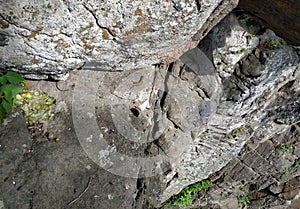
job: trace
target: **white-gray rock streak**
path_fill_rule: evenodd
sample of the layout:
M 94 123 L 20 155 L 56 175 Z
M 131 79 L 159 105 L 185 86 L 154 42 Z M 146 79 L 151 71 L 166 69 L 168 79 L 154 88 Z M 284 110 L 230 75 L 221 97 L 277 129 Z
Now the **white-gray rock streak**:
M 121 71 L 142 68 L 157 64 L 173 62 L 186 51 L 196 46 L 199 40 L 219 21 L 236 6 L 237 0 L 189 0 L 183 1 L 175 0 L 171 1 L 149 0 L 134 1 L 130 0 L 113 0 L 109 1 L 105 0 L 98 1 L 94 0 L 60 0 L 56 1 L 40 0 L 0 0 L 0 67 L 5 69 L 9 68 L 22 73 L 28 77 L 42 79 L 50 78 L 61 80 L 66 79 L 69 70 L 84 68 L 89 69 L 111 71 Z

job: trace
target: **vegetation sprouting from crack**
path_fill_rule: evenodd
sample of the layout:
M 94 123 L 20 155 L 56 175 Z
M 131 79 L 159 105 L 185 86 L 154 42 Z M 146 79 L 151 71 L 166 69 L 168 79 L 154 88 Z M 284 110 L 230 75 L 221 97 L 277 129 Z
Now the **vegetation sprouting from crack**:
M 179 193 L 173 196 L 164 204 L 166 207 L 171 206 L 173 206 L 181 208 L 188 206 L 190 206 L 193 202 L 193 195 L 194 195 L 199 192 L 204 190 L 204 191 L 208 190 L 212 183 L 210 180 L 202 180 L 202 181 L 194 183 L 195 184 L 190 185 L 185 188 Z
M 15 72 L 9 71 L 5 74 L 0 73 L 0 124 L 1 126 L 3 122 L 5 115 L 11 113 L 12 109 L 16 104 L 16 96 L 23 90 L 26 85 L 24 78 Z
M 24 115 L 28 122 L 32 123 L 41 121 L 45 121 L 53 119 L 54 115 L 53 111 L 53 107 L 55 104 L 55 98 L 51 97 L 46 93 L 28 89 L 27 84 L 24 78 L 20 75 L 12 71 L 8 71 L 6 74 L 0 73 L 0 126 L 3 123 L 5 115 L 11 113 L 14 107 L 20 107 L 24 113 Z
M 247 194 L 242 194 L 237 196 L 237 200 L 239 204 L 239 208 L 243 208 L 250 204 L 250 202 L 249 198 Z

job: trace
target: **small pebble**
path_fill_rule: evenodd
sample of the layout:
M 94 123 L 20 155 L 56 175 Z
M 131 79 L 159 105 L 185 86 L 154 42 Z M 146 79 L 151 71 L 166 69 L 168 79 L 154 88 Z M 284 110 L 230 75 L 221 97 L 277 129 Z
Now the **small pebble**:
M 55 141 L 58 142 L 61 140 L 60 138 L 56 138 Z
M 53 133 L 49 133 L 48 135 L 48 139 L 51 140 L 55 139 L 54 138 L 54 137 Z

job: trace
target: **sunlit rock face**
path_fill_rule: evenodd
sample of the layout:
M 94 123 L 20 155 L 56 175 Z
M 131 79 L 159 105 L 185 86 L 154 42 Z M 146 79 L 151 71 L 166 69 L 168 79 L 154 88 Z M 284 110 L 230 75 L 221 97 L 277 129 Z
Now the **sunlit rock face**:
M 40 79 L 50 78 L 62 80 L 67 78 L 69 70 L 82 68 L 89 69 L 111 71 L 121 71 L 141 68 L 163 63 L 169 63 L 175 60 L 186 51 L 196 46 L 199 40 L 219 21 L 236 6 L 237 0 L 227 1 L 217 0 L 157 1 L 151 1 L 147 0 L 139 1 L 126 0 L 122 1 L 117 0 L 109 1 L 84 0 L 40 1 L 18 0 L 8 1 L 1 0 L 0 15 L 0 68 L 11 68 L 24 74 L 28 77 Z

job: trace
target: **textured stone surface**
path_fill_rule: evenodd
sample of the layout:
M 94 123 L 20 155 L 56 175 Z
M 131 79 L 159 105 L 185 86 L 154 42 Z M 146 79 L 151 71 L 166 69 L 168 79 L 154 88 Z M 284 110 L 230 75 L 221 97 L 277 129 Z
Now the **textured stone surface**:
M 0 127 L 0 154 L 1 158 L 0 187 L 0 199 L 5 208 L 13 208 L 17 209 L 32 208 L 105 208 L 131 208 L 134 202 L 137 189 L 137 183 L 136 179 L 124 178 L 118 177 L 100 168 L 96 164 L 91 161 L 80 146 L 77 139 L 71 123 L 71 116 L 68 111 L 62 111 L 56 114 L 55 123 L 49 123 L 49 130 L 52 130 L 56 137 L 62 140 L 58 143 L 45 140 L 45 137 L 37 136 L 32 141 L 33 136 L 28 132 L 27 125 L 21 113 L 14 118 L 10 118 L 9 126 Z M 66 92 L 62 93 L 57 88 L 55 91 L 55 84 L 48 84 L 46 88 L 44 83 L 40 83 L 43 87 L 49 91 L 52 89 L 51 94 L 57 98 L 64 97 L 64 101 L 69 104 L 71 97 Z M 86 188 L 88 188 L 86 193 L 80 198 L 72 203 Z M 34 84 L 38 88 L 39 84 Z
M 10 126 L 1 132 L 1 138 L 0 151 L 2 156 L 6 156 L 6 158 L 1 158 L 1 171 L 0 175 L 1 181 L 5 180 L 5 177 L 8 176 L 12 169 L 16 168 L 19 163 L 21 163 L 21 159 L 19 158 L 20 154 L 22 156 L 25 150 L 27 150 L 31 143 L 31 138 L 27 131 L 25 123 L 25 119 L 21 116 L 21 113 L 17 112 L 16 111 L 11 119 L 12 126 Z
M 296 102 L 299 98 L 298 94 L 291 93 L 292 96 L 282 99 L 280 95 L 274 96 L 275 92 L 289 82 L 293 83 L 298 79 L 299 67 L 299 56 L 292 47 L 288 47 L 283 44 L 276 47 L 268 47 L 264 45 L 266 41 L 276 39 L 274 40 L 283 41 L 274 35 L 271 31 L 267 30 L 262 34 L 249 38 L 250 32 L 244 28 L 243 24 L 233 15 L 230 15 L 213 30 L 204 42 L 208 40 L 208 45 L 212 45 L 211 55 L 217 71 L 216 77 L 221 82 L 219 87 L 222 91 L 218 105 L 215 113 L 211 113 L 204 131 L 193 139 L 193 145 L 190 150 L 186 153 L 176 168 L 179 175 L 168 183 L 169 187 L 164 192 L 168 196 L 168 189 L 173 192 L 176 191 L 176 185 L 181 188 L 194 181 L 206 178 L 219 167 L 223 167 L 233 158 L 238 154 L 244 145 L 256 131 L 262 122 L 273 120 L 283 114 L 282 122 L 288 124 L 298 121 L 290 110 L 297 109 L 299 104 Z M 267 110 L 272 109 L 268 106 L 270 102 L 278 103 L 278 111 L 283 102 L 289 105 L 283 107 L 281 115 L 275 109 L 274 116 L 270 115 Z M 238 178 L 243 178 L 243 175 L 248 176 L 254 175 L 248 168 L 241 164 L 238 174 Z M 274 125 L 271 129 L 264 130 L 270 134 L 280 132 L 281 129 Z M 249 60 L 255 60 L 250 63 L 256 67 L 249 67 Z M 258 28 L 251 31 L 253 32 L 261 30 Z M 252 163 L 257 162 L 250 157 Z M 261 170 L 266 166 L 263 164 Z M 260 69 L 259 73 L 256 69 Z M 297 89 L 296 85 L 293 89 Z
M 239 6 L 245 10 L 260 18 L 262 21 L 279 35 L 284 38 L 292 44 L 295 45 L 300 45 L 300 41 L 299 39 L 300 35 L 300 31 L 299 27 L 300 23 L 300 16 L 299 12 L 300 6 L 300 2 L 296 0 L 279 0 L 275 1 L 269 0 L 239 0 Z
M 299 56 L 292 46 L 288 46 L 271 31 L 257 25 L 250 30 L 232 14 L 221 22 L 197 48 L 188 52 L 175 62 L 168 65 L 144 68 L 137 71 L 110 72 L 82 71 L 74 71 L 68 80 L 56 84 L 43 81 L 29 83 L 57 98 L 58 104 L 66 104 L 67 108 L 58 108 L 55 120 L 47 128 L 61 138 L 61 142 L 38 140 L 31 145 L 33 151 L 20 156 L 16 166 L 10 163 L 6 165 L 12 172 L 4 175 L 6 180 L 1 185 L 1 199 L 7 207 L 19 208 L 15 205 L 33 205 L 32 208 L 48 208 L 50 203 L 54 208 L 61 208 L 77 197 L 87 184 L 89 177 L 93 179 L 86 193 L 73 204 L 69 208 L 118 208 L 154 208 L 189 184 L 209 177 L 214 183 L 208 194 L 194 203 L 195 207 L 219 205 L 219 208 L 234 207 L 238 204 L 236 196 L 247 192 L 255 207 L 272 201 L 271 207 L 286 205 L 285 199 L 289 199 L 291 204 L 297 205 L 297 191 L 290 187 L 290 183 L 298 186 L 299 128 Z M 293 147 L 293 152 L 283 152 L 279 147 L 280 143 Z M 269 40 L 278 40 L 277 46 L 269 45 Z M 275 198 L 267 192 L 275 193 L 279 198 Z M 92 129 L 93 124 L 98 127 L 98 132 Z M 116 153 L 122 154 L 122 157 L 116 158 Z M 108 149 L 101 149 L 104 143 Z M 14 186 L 13 181 L 21 187 Z
M 225 1 L 221 0 L 199 1 L 192 0 L 182 1 L 124 1 L 64 0 L 58 1 L 9 1 L 1 0 L 0 13 L 0 56 L 0 68 L 10 68 L 23 73 L 32 78 L 44 78 L 65 79 L 69 70 L 82 68 L 87 69 L 110 71 L 119 71 L 142 68 L 161 63 L 169 63 L 175 60 L 186 51 L 196 46 L 199 40 L 219 21 L 237 5 L 237 0 Z
M 299 143 L 300 135 L 299 123 L 300 119 L 299 88 L 300 71 L 298 55 L 292 47 L 288 47 L 269 30 L 254 37 L 252 41 L 243 42 L 250 30 L 244 31 L 245 36 L 235 36 L 243 31 L 242 25 L 233 16 L 229 16 L 214 29 L 203 43 L 210 43 L 217 48 L 211 50 L 218 74 L 222 79 L 223 92 L 216 113 L 223 114 L 223 118 L 211 117 L 211 121 L 220 123 L 213 128 L 222 127 L 220 121 L 231 117 L 231 121 L 226 124 L 228 128 L 230 123 L 237 124 L 232 119 L 237 117 L 236 121 L 243 122 L 244 127 L 235 129 L 225 136 L 221 142 L 226 142 L 231 139 L 247 141 L 243 149 L 220 171 L 210 176 L 213 185 L 206 195 L 198 195 L 194 202 L 192 207 L 213 208 L 237 208 L 237 195 L 246 194 L 250 199 L 249 208 L 298 208 L 299 198 Z M 278 40 L 280 44 L 275 47 L 267 44 L 269 40 Z M 251 134 L 247 137 L 244 132 L 247 126 L 251 127 Z M 227 30 L 226 40 L 216 39 Z M 283 145 L 292 147 L 292 151 L 287 151 L 279 147 Z M 212 129 L 211 134 L 218 130 L 218 134 L 222 129 Z M 239 52 L 233 52 L 232 47 L 241 47 L 234 50 Z M 216 142 L 213 148 L 209 146 L 210 150 L 218 146 Z M 262 31 L 258 28 L 250 32 Z M 251 45 L 251 51 L 246 49 Z M 239 50 L 244 47 L 246 50 Z
M 299 111 L 298 114 L 298 122 L 289 125 L 277 124 L 273 121 L 268 122 L 265 126 L 276 130 L 274 135 L 265 132 L 265 127 L 260 127 L 247 144 L 238 157 L 234 159 L 225 167 L 219 172 L 210 177 L 214 182 L 212 187 L 206 196 L 196 202 L 204 208 L 208 208 L 213 205 L 216 208 L 224 208 L 224 204 L 242 194 L 247 194 L 250 200 L 249 207 L 254 208 L 264 207 L 267 208 L 298 208 L 300 188 L 299 187 L 299 157 L 294 154 L 299 151 L 294 145 L 298 143 L 300 138 L 299 119 Z M 278 144 L 283 144 L 294 147 L 292 152 L 287 152 L 279 148 Z M 299 87 L 295 86 L 290 86 L 284 90 L 277 93 L 279 95 L 288 90 L 292 90 Z

